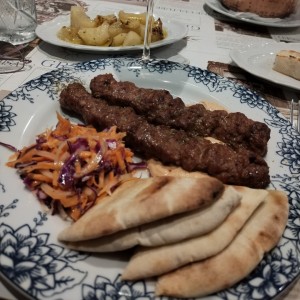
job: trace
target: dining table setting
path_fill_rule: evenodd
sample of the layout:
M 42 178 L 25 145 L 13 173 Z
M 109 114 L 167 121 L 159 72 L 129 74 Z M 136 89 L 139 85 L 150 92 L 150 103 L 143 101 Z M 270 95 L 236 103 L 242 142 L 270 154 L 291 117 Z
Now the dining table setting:
M 234 3 L 248 1 L 210 0 L 5 0 L 0 6 L 0 265 L 0 300 L 29 299 L 160 299 L 253 300 L 263 299 L 300 300 L 300 4 L 300 0 L 278 1 L 278 11 L 284 6 L 285 12 L 281 16 L 264 9 L 262 13 L 238 10 Z M 32 3 L 25 13 L 32 27 L 27 35 L 21 30 L 16 38 L 4 33 L 11 21 L 4 3 L 18 2 L 18 10 L 24 12 L 20 3 Z M 91 125 L 101 128 L 100 134 Z

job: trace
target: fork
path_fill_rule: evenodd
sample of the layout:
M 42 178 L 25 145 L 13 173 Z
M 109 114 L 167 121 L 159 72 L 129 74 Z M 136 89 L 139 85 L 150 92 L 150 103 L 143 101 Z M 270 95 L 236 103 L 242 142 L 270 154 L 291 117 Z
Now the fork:
M 294 101 L 294 99 L 292 99 L 290 103 L 290 121 L 294 126 L 297 131 L 300 132 L 300 113 L 299 111 L 300 105 L 299 101 Z

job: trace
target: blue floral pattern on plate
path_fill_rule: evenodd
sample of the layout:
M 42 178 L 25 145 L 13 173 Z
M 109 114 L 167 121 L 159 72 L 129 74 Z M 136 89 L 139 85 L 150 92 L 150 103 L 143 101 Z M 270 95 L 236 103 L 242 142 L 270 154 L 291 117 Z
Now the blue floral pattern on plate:
M 80 81 L 88 87 L 90 80 L 98 73 L 112 73 L 121 80 L 130 80 L 141 86 L 169 89 L 173 93 L 182 97 L 188 104 L 199 100 L 204 97 L 220 103 L 232 111 L 241 110 L 250 117 L 267 123 L 271 130 L 271 136 L 268 154 L 266 158 L 269 163 L 272 182 L 270 187 L 283 190 L 288 196 L 290 207 L 288 223 L 279 244 L 266 255 L 254 271 L 246 278 L 234 286 L 211 297 L 215 299 L 271 299 L 277 296 L 297 278 L 300 268 L 300 245 L 299 241 L 300 225 L 299 217 L 300 213 L 300 135 L 280 113 L 257 93 L 218 75 L 192 66 L 166 61 L 152 60 L 148 62 L 133 58 L 118 57 L 90 61 L 50 72 L 26 83 L 8 95 L 0 105 L 0 141 L 19 147 L 28 144 L 30 139 L 34 140 L 35 135 L 47 127 L 56 123 L 55 111 L 60 111 L 58 100 L 60 90 L 67 84 L 74 81 Z M 22 184 L 14 170 L 5 167 L 5 162 L 10 154 L 9 150 L 0 147 L 2 170 L 0 177 L 0 274 L 32 298 L 54 299 L 58 298 L 71 299 L 117 299 L 121 298 L 140 299 L 153 299 L 154 284 L 148 281 L 126 282 L 120 281 L 120 274 L 126 262 L 118 257 L 95 256 L 68 250 L 56 241 L 57 234 L 67 223 L 57 217 L 40 212 L 40 207 L 33 195 L 23 189 Z

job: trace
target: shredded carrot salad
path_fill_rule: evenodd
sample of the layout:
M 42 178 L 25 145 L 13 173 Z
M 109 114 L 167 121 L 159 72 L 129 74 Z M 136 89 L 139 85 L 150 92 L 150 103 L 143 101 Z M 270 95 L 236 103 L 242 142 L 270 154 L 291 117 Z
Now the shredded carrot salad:
M 139 168 L 144 168 L 143 163 L 133 163 L 133 152 L 125 146 L 123 139 L 127 133 L 118 132 L 115 126 L 103 131 L 99 132 L 93 127 L 74 124 L 57 113 L 58 122 L 54 130 L 48 129 L 37 136 L 36 143 L 16 152 L 10 158 L 7 166 L 18 169 L 21 177 L 28 188 L 36 193 L 37 197 L 53 211 L 62 209 L 75 221 L 81 217 L 85 212 L 104 196 L 110 194 L 121 183 L 133 177 L 133 171 Z

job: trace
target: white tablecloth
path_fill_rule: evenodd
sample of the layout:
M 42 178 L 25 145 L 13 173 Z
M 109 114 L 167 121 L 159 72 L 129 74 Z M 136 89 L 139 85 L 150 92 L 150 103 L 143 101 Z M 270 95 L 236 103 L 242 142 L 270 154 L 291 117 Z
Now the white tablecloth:
M 205 6 L 203 0 L 156 0 L 155 14 L 159 16 L 173 18 L 184 23 L 188 28 L 188 34 L 187 38 L 172 45 L 151 51 L 152 57 L 169 59 L 191 64 L 206 69 L 209 62 L 220 62 L 226 64 L 232 63 L 229 54 L 231 49 L 239 48 L 249 43 L 276 42 L 280 40 L 291 39 L 295 41 L 300 41 L 300 32 L 299 28 L 294 29 L 278 30 L 273 29 L 270 31 L 266 28 L 252 28 L 238 23 L 230 25 L 222 22 L 222 17 L 214 18 L 215 13 Z M 27 55 L 27 59 L 31 60 L 31 63 L 27 64 L 23 71 L 9 75 L 0 75 L 0 99 L 23 83 L 48 71 L 58 67 L 76 62 L 99 58 L 100 54 L 91 54 L 74 52 L 45 43 L 41 42 Z M 145 10 L 144 4 L 142 0 L 127 0 L 129 4 L 119 3 L 127 1 L 113 1 L 85 0 L 84 3 L 86 3 L 91 11 L 101 11 L 101 9 L 111 9 L 117 11 L 121 9 L 138 11 Z M 0 281 L 0 299 L 25 299 L 17 295 L 15 290 L 13 295 Z M 41 9 L 38 11 L 40 23 L 53 15 L 51 12 L 48 16 L 43 9 L 43 5 L 47 5 L 48 1 L 37 0 L 38 6 Z M 287 300 L 296 300 L 300 299 L 300 284 L 298 283 L 285 298 Z M 53 6 L 60 1 L 51 1 Z M 74 3 L 78 0 L 71 0 L 69 1 Z

